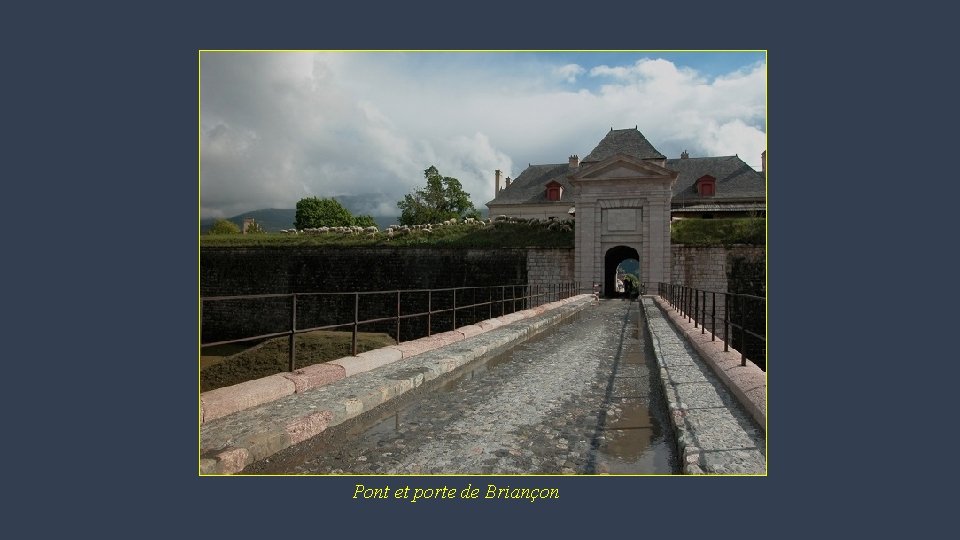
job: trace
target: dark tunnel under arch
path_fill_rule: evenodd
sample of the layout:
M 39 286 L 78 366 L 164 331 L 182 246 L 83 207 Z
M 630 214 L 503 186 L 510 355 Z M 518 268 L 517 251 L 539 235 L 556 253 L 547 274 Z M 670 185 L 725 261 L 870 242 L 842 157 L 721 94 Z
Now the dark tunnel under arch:
M 604 274 L 604 297 L 611 298 L 617 295 L 615 288 L 616 271 L 619 265 L 624 261 L 630 259 L 640 260 L 639 254 L 636 249 L 626 246 L 621 245 L 608 249 L 605 255 Z

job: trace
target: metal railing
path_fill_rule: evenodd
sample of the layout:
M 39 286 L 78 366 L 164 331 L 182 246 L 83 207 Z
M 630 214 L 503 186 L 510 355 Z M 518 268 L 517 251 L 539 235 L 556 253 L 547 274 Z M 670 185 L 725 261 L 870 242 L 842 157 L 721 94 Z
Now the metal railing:
M 288 371 L 296 370 L 296 335 L 315 331 L 351 328 L 351 354 L 357 356 L 357 339 L 359 327 L 370 324 L 392 322 L 395 329 L 397 344 L 401 343 L 401 321 L 426 317 L 426 336 L 432 335 L 434 315 L 451 313 L 449 330 L 457 329 L 457 315 L 471 309 L 471 315 L 467 320 L 480 321 L 478 309 L 487 308 L 486 319 L 515 312 L 519 309 L 527 309 L 580 294 L 580 284 L 576 282 L 560 282 L 545 284 L 530 284 L 429 289 L 416 289 L 381 291 L 358 291 L 342 293 L 302 293 L 245 295 L 201 297 L 201 337 L 203 333 L 204 310 L 213 303 L 224 302 L 269 299 L 290 299 L 289 329 L 230 339 L 223 339 L 204 343 L 201 338 L 201 348 L 236 343 L 264 340 L 284 336 L 288 336 Z M 353 298 L 352 319 L 341 322 L 298 328 L 298 301 L 322 297 Z M 360 298 L 374 295 L 395 296 L 395 307 L 389 315 L 360 319 Z M 426 295 L 427 310 L 403 314 L 402 307 L 403 295 Z M 452 297 L 446 305 L 442 305 L 446 297 Z
M 718 338 L 717 330 L 719 321 L 725 352 L 732 345 L 741 352 L 741 366 L 745 365 L 748 357 L 765 370 L 766 358 L 766 298 L 753 295 L 703 290 L 676 284 L 660 282 L 658 286 L 658 294 L 682 315 L 704 334 L 709 322 L 712 342 Z

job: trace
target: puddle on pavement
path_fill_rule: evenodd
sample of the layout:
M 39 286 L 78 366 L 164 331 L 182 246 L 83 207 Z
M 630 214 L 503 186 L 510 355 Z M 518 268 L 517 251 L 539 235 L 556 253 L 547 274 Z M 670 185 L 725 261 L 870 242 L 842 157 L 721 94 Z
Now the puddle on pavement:
M 658 377 L 658 370 L 642 311 L 633 311 L 629 321 L 631 341 L 625 342 L 611 380 L 607 406 L 608 412 L 598 425 L 595 464 L 596 472 L 614 474 L 667 474 L 680 472 L 677 448 L 668 425 L 667 409 Z

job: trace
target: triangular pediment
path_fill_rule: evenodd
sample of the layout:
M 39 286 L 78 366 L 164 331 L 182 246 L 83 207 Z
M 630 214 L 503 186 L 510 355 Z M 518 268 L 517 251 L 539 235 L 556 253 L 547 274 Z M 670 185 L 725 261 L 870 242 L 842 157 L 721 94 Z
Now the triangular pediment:
M 643 160 L 623 154 L 616 154 L 608 158 L 582 168 L 568 177 L 572 182 L 580 181 L 630 179 L 643 179 L 671 181 L 677 179 L 678 173 L 648 160 Z

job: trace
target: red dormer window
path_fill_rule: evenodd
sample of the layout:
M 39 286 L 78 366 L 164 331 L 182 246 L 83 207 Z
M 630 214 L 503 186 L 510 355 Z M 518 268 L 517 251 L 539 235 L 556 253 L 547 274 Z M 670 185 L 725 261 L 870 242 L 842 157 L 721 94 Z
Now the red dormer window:
M 714 196 L 716 192 L 716 186 L 715 188 L 716 179 L 708 174 L 696 180 L 695 188 L 700 196 Z
M 548 201 L 560 201 L 562 196 L 563 187 L 561 183 L 554 181 L 550 181 L 546 186 L 546 195 Z

